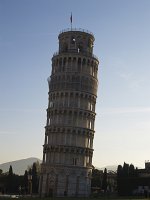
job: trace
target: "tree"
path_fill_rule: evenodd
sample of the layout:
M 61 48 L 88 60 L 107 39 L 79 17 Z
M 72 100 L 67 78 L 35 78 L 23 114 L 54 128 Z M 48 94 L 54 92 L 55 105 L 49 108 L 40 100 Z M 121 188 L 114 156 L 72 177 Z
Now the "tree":
M 122 183 L 123 169 L 121 165 L 118 165 L 117 172 L 117 186 L 118 194 L 121 194 L 122 184 Z
M 136 170 L 133 164 L 130 164 L 130 165 L 124 162 L 123 167 L 120 165 L 118 166 L 117 173 L 117 182 L 118 194 L 121 195 L 132 195 L 132 191 L 136 188 L 137 188 L 138 176 L 138 171 L 136 167 Z
M 8 175 L 8 177 L 7 180 L 8 178 L 7 183 L 7 189 L 9 193 L 13 193 L 14 183 L 13 184 L 14 179 L 13 178 L 13 170 L 11 165 L 10 164 Z
M 4 170 L 0 169 L 0 175 L 2 175 L 3 171 Z
M 23 179 L 23 183 L 25 192 L 26 195 L 28 191 L 28 171 L 26 169 L 25 171 Z
M 105 168 L 104 170 L 102 182 L 102 188 L 104 191 L 105 193 L 107 190 L 107 184 L 108 186 L 107 177 L 107 169 Z
M 135 169 L 133 164 L 130 164 L 129 169 L 129 175 L 130 177 L 134 177 L 135 175 Z
M 35 163 L 33 163 L 32 170 L 32 189 L 33 193 L 38 193 L 38 179 L 37 168 L 37 164 Z
M 13 170 L 11 165 L 10 164 L 9 171 L 9 176 L 13 176 Z
M 94 187 L 101 187 L 102 185 L 102 177 L 103 171 L 102 170 L 94 169 L 92 171 L 92 175 L 91 186 Z
M 122 177 L 122 173 L 123 169 L 121 165 L 118 165 L 117 172 L 117 177 L 120 178 Z
M 41 166 L 38 160 L 37 159 L 36 166 L 37 174 L 40 175 L 41 167 Z
M 129 175 L 129 164 L 128 164 L 124 162 L 123 169 L 123 176 L 126 177 Z

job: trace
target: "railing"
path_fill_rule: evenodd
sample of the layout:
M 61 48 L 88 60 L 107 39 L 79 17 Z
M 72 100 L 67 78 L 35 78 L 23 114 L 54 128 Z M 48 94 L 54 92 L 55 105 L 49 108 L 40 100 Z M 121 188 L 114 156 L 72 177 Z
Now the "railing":
M 60 34 L 65 32 L 72 31 L 79 31 L 87 33 L 93 36 L 94 38 L 94 34 L 91 32 L 87 30 L 80 28 L 68 28 L 66 29 L 62 29 L 64 30 L 60 31 Z
M 78 52 L 74 53 L 76 52 L 72 52 L 70 53 L 79 55 L 88 56 L 92 56 L 94 58 L 98 60 L 98 57 L 95 55 L 91 53 L 85 52 Z M 53 56 L 57 56 L 62 54 L 66 54 L 64 53 L 68 54 L 70 52 L 68 51 L 64 52 L 60 52 L 58 51 L 54 53 Z

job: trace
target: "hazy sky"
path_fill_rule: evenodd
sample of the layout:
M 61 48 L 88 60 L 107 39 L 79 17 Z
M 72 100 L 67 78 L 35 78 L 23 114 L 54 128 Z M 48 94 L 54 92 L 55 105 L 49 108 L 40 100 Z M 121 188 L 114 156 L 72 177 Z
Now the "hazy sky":
M 93 165 L 100 167 L 116 164 L 131 163 L 139 167 L 144 167 L 144 161 L 150 159 L 150 62 L 150 0 L 0 0 L 0 163 L 30 157 L 37 157 L 42 159 L 42 146 L 44 143 L 44 139 L 46 120 L 46 111 L 48 103 L 48 89 L 47 78 L 51 72 L 51 59 L 54 52 L 58 50 L 58 35 L 61 30 L 70 27 L 70 14 L 72 11 L 73 17 L 73 28 L 82 28 L 93 32 L 95 36 L 94 54 L 97 55 L 100 61 L 99 70 L 99 84 L 96 110 L 97 114 L 96 119 L 96 131 L 94 141 L 94 150 Z

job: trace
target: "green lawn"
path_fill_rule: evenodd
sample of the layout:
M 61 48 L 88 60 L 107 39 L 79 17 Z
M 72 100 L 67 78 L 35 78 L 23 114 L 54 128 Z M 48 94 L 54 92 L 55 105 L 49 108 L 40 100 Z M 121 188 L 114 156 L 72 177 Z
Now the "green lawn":
M 116 195 L 114 196 L 110 195 L 112 196 L 107 196 L 91 197 L 81 197 L 83 198 L 75 197 L 73 198 L 69 197 L 71 198 L 67 197 L 59 197 L 61 198 L 56 197 L 52 197 L 42 198 L 35 196 L 27 196 L 15 198 L 15 195 L 11 196 L 13 197 L 11 199 L 9 195 L 5 195 L 5 196 L 0 195 L 0 200 L 10 200 L 14 199 L 23 200 L 150 200 L 150 198 L 135 197 L 131 196 L 133 197 L 117 197 Z
M 11 200 L 15 199 L 22 200 L 77 200 L 75 199 L 80 200 L 98 200 L 98 197 L 97 199 L 95 198 L 52 198 L 48 197 L 46 198 L 32 197 L 26 197 L 22 198 L 24 197 L 14 198 L 8 198 L 4 197 L 6 198 L 0 197 L 0 200 Z M 106 198 L 104 199 L 106 200 Z M 103 200 L 102 198 L 101 200 Z
M 51 198 L 47 197 L 47 198 L 31 197 L 26 197 L 22 198 L 24 197 L 16 198 L 6 198 L 0 197 L 0 200 L 10 200 L 14 199 L 25 200 L 108 200 L 106 199 L 111 200 L 147 200 L 150 198 L 144 199 L 146 198 L 136 198 L 130 197 L 132 198 L 127 197 L 129 198 L 121 197 L 123 198 L 118 197 L 118 198 L 107 197 L 91 198 Z

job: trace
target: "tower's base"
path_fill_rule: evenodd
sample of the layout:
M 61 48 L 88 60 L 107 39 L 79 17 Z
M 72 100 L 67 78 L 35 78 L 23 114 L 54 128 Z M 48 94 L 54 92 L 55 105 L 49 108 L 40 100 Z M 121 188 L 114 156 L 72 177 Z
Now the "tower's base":
M 91 168 L 72 167 L 56 166 L 51 167 L 44 165 L 42 165 L 42 170 L 40 178 L 39 192 L 41 197 L 54 197 L 52 196 L 62 197 L 66 196 L 71 197 L 87 197 L 90 195 L 91 189 Z

